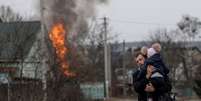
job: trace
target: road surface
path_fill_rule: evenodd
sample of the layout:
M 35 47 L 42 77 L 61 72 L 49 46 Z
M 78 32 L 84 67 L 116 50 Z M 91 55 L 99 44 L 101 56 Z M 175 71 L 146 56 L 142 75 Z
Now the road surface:
M 137 99 L 125 98 L 111 98 L 107 101 L 137 101 Z

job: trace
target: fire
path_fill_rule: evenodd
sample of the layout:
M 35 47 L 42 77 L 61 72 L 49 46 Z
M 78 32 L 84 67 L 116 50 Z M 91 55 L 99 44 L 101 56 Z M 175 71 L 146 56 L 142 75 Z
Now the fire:
M 61 70 L 62 70 L 65 76 L 74 76 L 75 74 L 69 71 L 69 63 L 67 61 L 66 56 L 69 52 L 69 50 L 66 46 L 65 39 L 66 34 L 67 34 L 65 30 L 64 25 L 60 23 L 56 23 L 55 26 L 54 24 L 49 34 L 49 37 L 52 42 L 52 44 L 56 51 L 57 58 L 60 63 Z

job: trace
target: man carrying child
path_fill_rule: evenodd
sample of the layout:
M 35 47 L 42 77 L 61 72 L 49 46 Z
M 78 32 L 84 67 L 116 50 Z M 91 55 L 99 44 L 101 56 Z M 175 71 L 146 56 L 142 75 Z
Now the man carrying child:
M 138 69 L 133 75 L 133 82 L 135 90 L 138 94 L 138 101 L 162 101 L 163 98 L 165 94 L 171 90 L 171 86 L 169 82 L 169 78 L 168 76 L 169 70 L 165 65 L 160 55 L 161 47 L 159 43 L 154 43 L 151 48 L 148 49 L 145 47 L 142 48 L 141 53 L 138 53 L 135 58 L 136 61 L 138 65 Z M 168 99 L 167 101 L 169 101 Z

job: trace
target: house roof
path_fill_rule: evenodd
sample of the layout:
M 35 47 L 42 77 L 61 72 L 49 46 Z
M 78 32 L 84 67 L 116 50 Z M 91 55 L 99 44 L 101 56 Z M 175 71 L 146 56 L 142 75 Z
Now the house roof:
M 0 23 L 0 60 L 9 60 L 20 59 L 26 57 L 26 56 L 31 48 L 31 47 L 36 39 L 37 34 L 40 30 L 41 29 L 40 25 L 41 25 L 39 21 L 27 21 L 25 22 L 14 22 Z

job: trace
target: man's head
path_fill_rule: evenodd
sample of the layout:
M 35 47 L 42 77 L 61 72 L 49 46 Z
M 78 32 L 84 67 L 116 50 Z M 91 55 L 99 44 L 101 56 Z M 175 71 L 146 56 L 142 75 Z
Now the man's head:
M 141 53 L 137 53 L 135 57 L 135 60 L 138 66 L 140 66 L 144 64 L 145 58 L 143 54 Z

